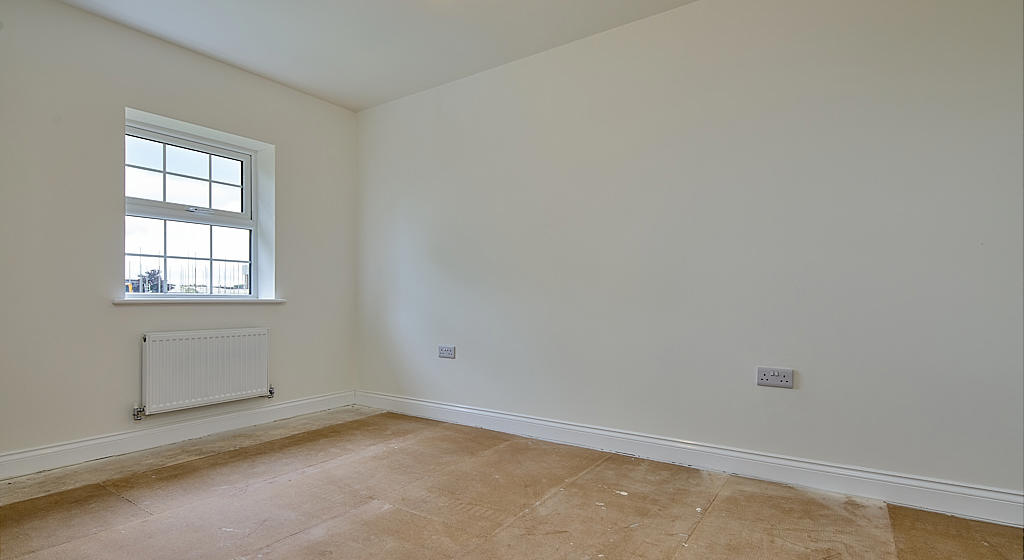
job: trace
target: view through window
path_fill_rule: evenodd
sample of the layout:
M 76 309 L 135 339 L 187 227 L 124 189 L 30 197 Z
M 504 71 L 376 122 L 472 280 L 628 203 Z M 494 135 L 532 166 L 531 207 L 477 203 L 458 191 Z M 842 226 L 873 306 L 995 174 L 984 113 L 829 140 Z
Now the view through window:
M 251 155 L 134 127 L 126 127 L 125 144 L 125 248 L 124 291 L 132 295 L 252 296 L 253 292 L 253 238 L 254 222 L 251 209 L 251 190 L 250 181 Z

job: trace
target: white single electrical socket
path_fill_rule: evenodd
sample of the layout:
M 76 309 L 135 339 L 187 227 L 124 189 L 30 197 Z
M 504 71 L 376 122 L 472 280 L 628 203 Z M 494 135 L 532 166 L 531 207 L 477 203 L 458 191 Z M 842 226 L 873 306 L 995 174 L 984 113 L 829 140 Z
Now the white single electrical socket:
M 438 345 L 438 357 L 441 358 L 451 359 L 455 359 L 456 355 L 456 348 L 454 345 L 448 346 L 442 345 Z
M 793 388 L 794 374 L 794 370 L 786 368 L 757 367 L 757 384 L 760 386 L 765 386 L 787 388 Z

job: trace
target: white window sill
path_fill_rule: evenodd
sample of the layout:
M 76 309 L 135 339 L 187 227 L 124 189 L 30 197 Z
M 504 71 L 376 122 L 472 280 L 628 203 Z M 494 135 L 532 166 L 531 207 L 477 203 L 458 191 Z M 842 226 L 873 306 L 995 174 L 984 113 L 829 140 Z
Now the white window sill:
M 134 298 L 124 298 L 116 299 L 111 302 L 115 305 L 135 305 L 158 304 L 267 304 L 279 304 L 284 303 L 288 300 L 278 298 L 268 299 L 240 298 L 196 297 L 136 297 Z

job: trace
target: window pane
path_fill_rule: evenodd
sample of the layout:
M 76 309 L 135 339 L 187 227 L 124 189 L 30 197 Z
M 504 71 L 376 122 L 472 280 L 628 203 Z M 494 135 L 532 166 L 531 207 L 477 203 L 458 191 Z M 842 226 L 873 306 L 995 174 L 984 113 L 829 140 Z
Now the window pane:
M 210 257 L 210 225 L 171 221 L 167 221 L 167 256 L 206 258 Z
M 209 207 L 209 182 L 170 175 L 166 175 L 167 202 L 182 204 L 199 207 Z
M 233 212 L 242 212 L 242 188 L 212 183 L 212 203 L 211 208 Z
M 132 256 L 125 255 L 125 293 L 141 293 L 162 292 L 164 287 L 163 258 Z
M 155 255 L 164 255 L 164 232 L 162 220 L 129 216 L 125 216 L 125 253 L 139 253 Z
M 125 196 L 149 199 L 159 201 L 163 199 L 163 174 L 155 171 L 149 171 L 125 166 Z
M 219 182 L 228 183 L 241 186 L 242 182 L 242 162 L 237 160 L 212 155 L 212 179 Z
M 235 260 L 246 261 L 250 260 L 250 231 L 245 229 L 213 226 L 213 258 L 218 259 Z
M 182 259 L 169 259 L 167 261 L 167 293 L 209 294 L 210 261 L 206 260 Z
M 201 178 L 205 179 L 209 179 L 209 155 L 205 153 L 170 145 L 167 145 L 166 150 L 167 164 L 167 171 Z
M 156 142 L 132 136 L 125 135 L 125 163 L 131 165 L 135 165 L 159 170 L 163 170 L 163 144 Z
M 247 295 L 250 293 L 250 279 L 249 272 L 250 264 L 244 263 L 213 261 L 213 294 L 222 294 Z

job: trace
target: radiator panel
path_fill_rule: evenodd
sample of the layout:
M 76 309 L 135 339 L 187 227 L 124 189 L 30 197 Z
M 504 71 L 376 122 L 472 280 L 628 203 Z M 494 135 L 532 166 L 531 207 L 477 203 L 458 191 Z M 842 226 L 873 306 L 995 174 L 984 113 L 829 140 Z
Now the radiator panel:
M 269 332 L 266 328 L 220 329 L 218 330 L 145 333 L 143 346 L 142 389 L 145 414 L 152 414 L 254 397 L 267 396 L 270 390 L 269 377 Z

